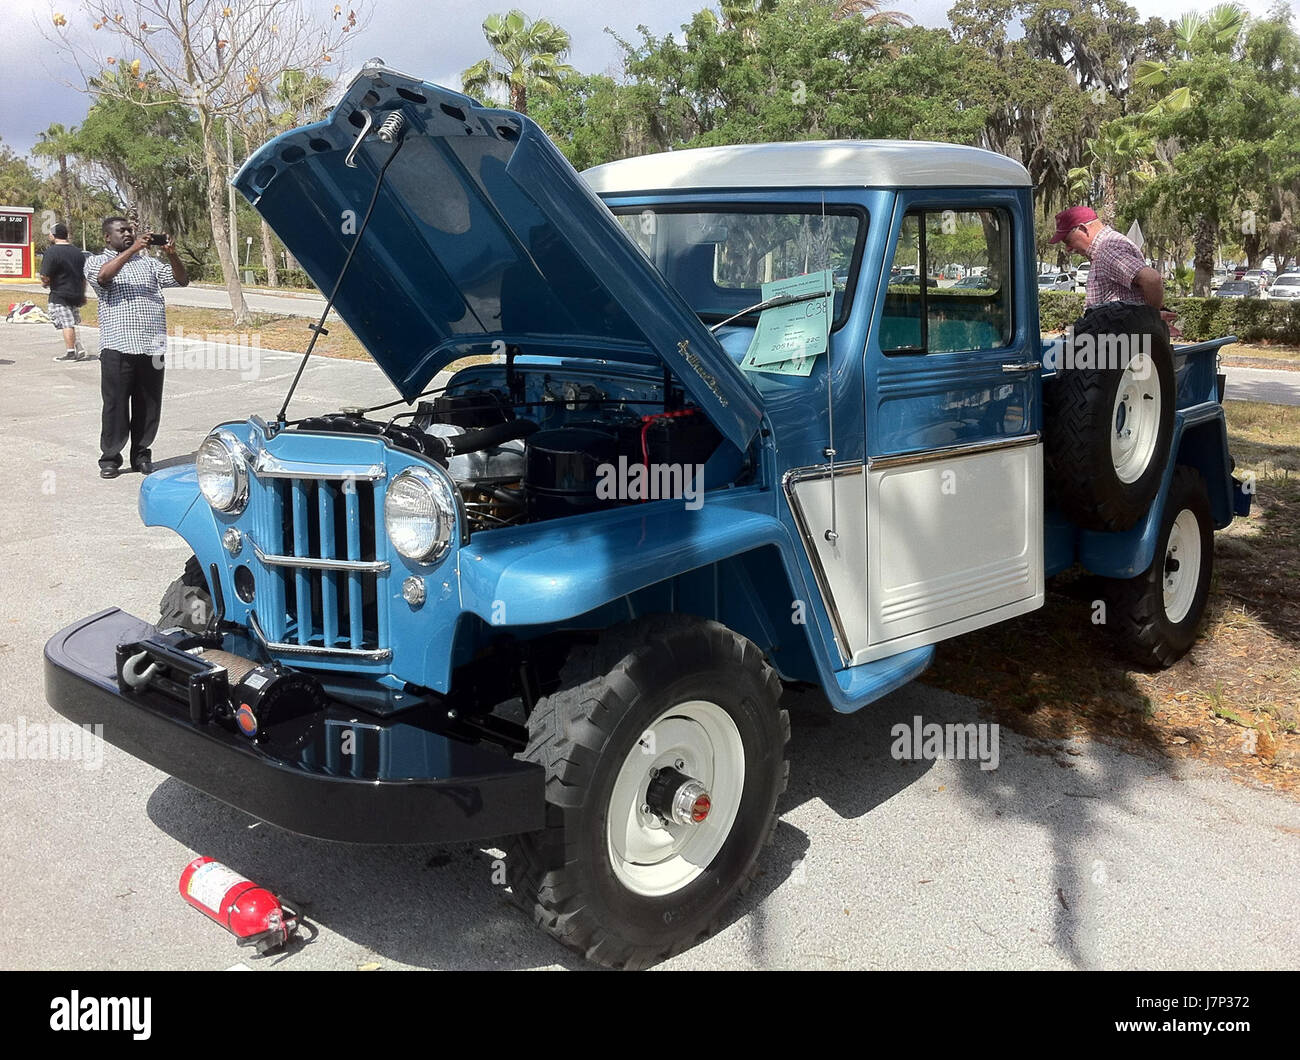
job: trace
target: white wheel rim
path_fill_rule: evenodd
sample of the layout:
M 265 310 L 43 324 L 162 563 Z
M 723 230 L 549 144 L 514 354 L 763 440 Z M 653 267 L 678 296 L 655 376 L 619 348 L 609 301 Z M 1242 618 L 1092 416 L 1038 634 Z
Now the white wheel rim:
M 1197 591 L 1201 564 L 1201 538 L 1195 513 L 1185 508 L 1177 516 L 1170 531 L 1164 561 L 1163 584 L 1163 601 L 1167 619 L 1174 624 L 1184 620 L 1189 612 Z
M 720 706 L 708 701 L 688 701 L 667 710 L 650 725 L 625 760 L 615 779 L 607 811 L 607 835 L 609 858 L 616 877 L 627 889 L 644 896 L 664 896 L 687 886 L 703 872 L 723 848 L 736 819 L 744 786 L 745 767 L 743 742 L 734 721 Z M 703 823 L 682 825 L 665 821 L 645 809 L 647 789 L 654 770 L 671 767 L 703 784 L 713 803 Z
M 1157 444 L 1161 413 L 1161 399 L 1158 375 L 1150 355 L 1133 359 L 1125 369 L 1117 392 L 1112 416 L 1111 453 L 1115 473 L 1121 482 L 1127 485 L 1137 481 L 1149 467 Z

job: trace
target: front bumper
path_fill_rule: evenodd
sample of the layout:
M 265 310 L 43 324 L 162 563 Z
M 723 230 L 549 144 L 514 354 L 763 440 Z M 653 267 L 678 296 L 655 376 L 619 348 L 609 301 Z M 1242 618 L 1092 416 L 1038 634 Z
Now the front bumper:
M 251 740 L 216 723 L 195 723 L 184 705 L 151 689 L 122 691 L 117 678 L 116 647 L 154 634 L 154 626 L 115 608 L 86 617 L 54 635 L 44 647 L 46 699 L 58 713 L 78 724 L 103 724 L 103 738 L 133 756 L 226 803 L 278 827 L 312 837 L 358 843 L 401 844 L 483 840 L 544 827 L 544 774 L 541 768 L 489 747 L 410 725 L 403 716 L 358 718 L 358 727 L 375 736 L 382 751 L 377 760 L 390 776 L 358 778 L 327 771 L 322 765 L 274 755 Z M 424 775 L 398 765 L 399 761 L 423 763 Z

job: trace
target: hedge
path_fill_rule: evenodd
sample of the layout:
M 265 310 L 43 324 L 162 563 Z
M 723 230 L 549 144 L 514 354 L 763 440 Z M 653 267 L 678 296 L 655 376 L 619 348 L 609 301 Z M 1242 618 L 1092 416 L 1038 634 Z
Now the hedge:
M 277 272 L 278 286 L 283 288 L 316 290 L 315 286 L 303 270 L 280 268 Z M 207 281 L 220 284 L 222 280 L 220 267 L 215 263 L 201 263 L 197 264 L 186 262 L 191 281 Z M 246 271 L 253 273 L 255 286 L 267 286 L 267 270 L 265 266 L 250 264 L 246 269 L 241 265 L 236 273 L 243 283 Z
M 315 286 L 306 273 L 300 269 L 291 269 L 279 268 L 277 272 L 278 286 L 292 288 L 309 288 L 314 290 Z M 247 269 L 240 267 L 239 274 L 242 281 L 246 272 L 251 271 L 254 275 L 254 284 L 263 286 L 267 284 L 267 269 L 263 266 L 250 265 Z
M 1178 314 L 1178 326 L 1183 334 L 1182 342 L 1194 342 L 1232 335 L 1244 342 L 1275 344 L 1300 345 L 1300 302 L 1276 302 L 1263 299 L 1233 299 L 1176 297 L 1167 299 L 1166 305 Z M 1083 295 L 1063 292 L 1042 292 L 1039 296 L 1041 330 L 1046 333 L 1062 331 L 1083 314 Z

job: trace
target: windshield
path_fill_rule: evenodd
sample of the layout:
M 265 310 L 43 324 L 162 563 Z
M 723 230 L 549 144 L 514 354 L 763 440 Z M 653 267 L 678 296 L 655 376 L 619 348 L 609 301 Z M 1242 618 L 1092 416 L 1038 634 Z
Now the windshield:
M 1280 277 L 1274 282 L 1274 286 L 1300 286 L 1300 275 L 1295 276 L 1286 276 Z
M 835 311 L 832 327 L 840 327 L 847 318 L 866 228 L 865 214 L 857 209 L 796 205 L 773 207 L 749 205 L 676 208 L 662 206 L 617 208 L 613 211 L 629 236 L 705 322 L 716 323 L 762 300 L 761 284 L 827 269 L 833 272 Z M 752 324 L 754 315 L 739 321 Z

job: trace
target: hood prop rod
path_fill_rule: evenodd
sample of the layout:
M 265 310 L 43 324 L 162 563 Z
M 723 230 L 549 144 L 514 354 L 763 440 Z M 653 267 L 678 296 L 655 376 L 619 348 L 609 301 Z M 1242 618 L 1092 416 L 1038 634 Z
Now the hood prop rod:
M 313 332 L 276 419 L 282 427 L 286 422 L 287 409 L 319 336 L 329 333 L 325 324 L 332 305 L 363 236 L 375 205 L 387 169 L 402 147 L 404 140 L 400 138 L 401 122 L 393 122 L 391 114 L 384 127 L 396 141 L 392 151 L 381 167 L 368 205 L 364 216 L 318 322 L 308 327 Z M 366 118 L 366 123 L 344 162 L 355 168 L 352 157 L 373 123 L 373 119 L 368 111 L 362 111 Z
M 373 125 L 373 116 L 369 110 L 363 109 L 359 111 L 364 117 L 364 123 L 344 161 L 344 165 L 349 168 L 356 168 L 355 155 L 361 144 Z

